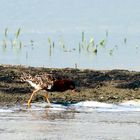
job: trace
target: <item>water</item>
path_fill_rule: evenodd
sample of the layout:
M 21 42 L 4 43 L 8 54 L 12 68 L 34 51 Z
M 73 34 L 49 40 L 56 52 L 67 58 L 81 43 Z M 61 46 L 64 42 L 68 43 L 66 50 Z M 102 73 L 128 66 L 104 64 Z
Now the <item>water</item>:
M 140 69 L 139 63 L 140 49 L 140 45 L 139 41 L 140 35 L 140 27 L 139 29 L 140 21 L 140 5 L 139 0 L 124 0 L 126 1 L 118 0 L 86 0 L 88 1 L 74 0 L 67 1 L 63 0 L 41 0 L 43 1 L 35 0 L 26 0 L 22 1 L 12 0 L 14 1 L 6 0 L 8 1 L 2 0 L 0 2 L 0 16 L 1 20 L 0 29 L 0 39 L 1 43 L 0 52 L 0 63 L 5 64 L 20 64 L 30 66 L 58 67 L 75 67 L 76 65 L 80 68 L 103 69 L 113 69 L 117 68 L 124 69 L 135 70 L 139 71 Z M 90 38 L 93 37 L 97 46 L 101 40 L 106 39 L 106 47 L 104 48 L 99 47 L 97 55 L 96 55 L 91 51 L 89 54 L 86 50 L 82 50 L 79 54 L 79 42 L 81 42 L 81 33 L 83 30 L 85 33 L 85 39 L 89 42 Z M 20 26 L 21 28 L 21 33 L 19 37 L 18 41 L 22 42 L 22 47 L 20 50 L 18 45 L 12 49 L 10 41 L 14 39 L 14 35 Z M 3 42 L 4 38 L 4 32 L 5 28 L 8 28 L 8 40 L 6 48 L 2 47 Z M 55 43 L 55 47 L 50 54 L 48 39 L 49 38 Z M 66 48 L 64 52 L 60 43 L 64 43 Z M 111 49 L 113 51 L 113 55 L 109 55 Z M 108 31 L 108 36 L 105 35 Z
M 47 108 L 47 103 L 34 103 L 31 108 L 27 109 L 25 105 L 21 106 L 15 105 L 17 106 L 11 106 L 7 107 L 5 106 L 1 107 L 0 112 L 0 138 L 10 140 L 27 140 L 25 139 L 34 140 L 34 139 L 41 140 L 72 140 L 86 140 L 84 139 L 91 140 L 113 140 L 111 139 L 120 140 L 125 140 L 123 139 L 132 140 L 136 140 L 140 139 L 140 133 L 139 135 L 140 127 L 140 121 L 139 117 L 140 113 L 140 101 L 132 101 L 126 102 L 119 104 L 109 104 L 91 101 L 86 101 L 84 102 L 80 102 L 76 104 L 72 104 L 68 106 L 64 106 L 59 104 L 52 104 L 52 108 Z
M 140 71 L 139 59 L 140 53 L 140 27 L 140 4 L 139 0 L 88 0 L 84 1 L 78 0 L 72 0 L 68 1 L 64 0 L 24 0 L 20 1 L 14 0 L 0 0 L 0 17 L 1 21 L 0 26 L 0 64 L 20 64 L 28 66 L 60 67 L 75 67 L 76 65 L 80 68 L 103 69 L 112 69 L 119 68 Z M 34 103 L 30 109 L 27 109 L 24 104 L 23 106 L 0 107 L 0 139 L 11 140 L 41 140 L 86 140 L 136 140 L 140 139 L 140 118 L 140 106 L 138 102 L 128 102 L 124 104 L 115 105 L 96 102 L 81 102 L 76 104 L 68 106 L 57 105 L 53 105 L 53 108 L 46 108 L 46 103 L 35 104 Z M 79 54 L 79 42 L 81 42 L 81 32 L 84 31 L 86 41 L 89 42 L 91 37 L 93 37 L 97 46 L 101 40 L 106 39 L 106 44 L 105 48 L 99 47 L 97 55 L 91 52 L 87 52 L 86 49 L 82 50 Z M 11 43 L 19 27 L 21 28 L 21 33 L 18 39 L 17 43 L 21 42 L 22 47 L 20 49 L 19 44 L 12 48 Z M 3 48 L 4 32 L 5 28 L 8 28 L 7 46 Z M 48 39 L 49 38 L 55 43 L 55 47 L 50 54 Z M 65 43 L 65 51 L 60 44 Z M 109 54 L 110 50 L 114 50 L 112 55 Z

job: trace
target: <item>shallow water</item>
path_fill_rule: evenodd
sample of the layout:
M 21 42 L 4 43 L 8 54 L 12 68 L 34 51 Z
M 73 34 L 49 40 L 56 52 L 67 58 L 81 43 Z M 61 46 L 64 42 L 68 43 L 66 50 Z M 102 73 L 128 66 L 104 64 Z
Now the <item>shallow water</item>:
M 30 66 L 34 66 L 57 67 L 61 68 L 64 67 L 75 67 L 75 63 L 79 68 L 106 69 L 104 70 L 119 68 L 123 69 L 136 70 L 140 70 L 139 62 L 140 50 L 140 44 L 139 40 L 140 36 L 140 27 L 139 29 L 140 21 L 140 4 L 139 0 L 124 0 L 126 1 L 118 0 L 88 0 L 84 1 L 78 0 L 72 0 L 68 1 L 64 0 L 42 0 L 41 2 L 38 0 L 26 0 L 22 1 L 12 0 L 0 0 L 0 8 L 2 12 L 0 12 L 1 21 L 0 28 L 0 63 L 7 64 L 20 64 Z M 86 42 L 90 41 L 91 37 L 94 38 L 96 46 L 101 40 L 105 39 L 106 41 L 106 47 L 104 48 L 99 47 L 97 57 L 93 52 L 89 53 L 86 50 L 86 48 L 79 53 L 79 42 L 81 42 L 81 33 L 83 30 L 85 33 L 85 38 Z M 22 49 L 19 49 L 19 45 L 18 45 L 12 49 L 10 41 L 15 38 L 13 36 L 19 27 L 21 27 L 21 33 L 19 39 L 22 43 Z M 3 42 L 4 38 L 4 32 L 5 28 L 8 28 L 8 40 L 6 48 L 2 47 Z M 50 55 L 49 45 L 48 42 L 48 38 L 55 42 L 55 47 L 52 51 L 51 58 Z M 62 47 L 59 42 L 64 43 L 67 51 L 63 51 Z M 113 56 L 109 55 L 109 51 L 113 49 Z M 108 31 L 108 37 L 106 38 L 106 31 Z
M 32 104 L 31 108 L 27 109 L 25 105 L 19 106 L 18 105 L 14 106 L 10 106 L 6 107 L 6 106 L 1 107 L 0 112 L 0 138 L 10 140 L 27 140 L 25 139 L 34 140 L 34 139 L 41 140 L 86 140 L 84 139 L 91 140 L 122 140 L 127 139 L 127 140 L 131 139 L 136 140 L 140 139 L 140 121 L 139 117 L 140 113 L 140 103 L 132 101 L 123 103 L 118 105 L 102 103 L 98 102 L 87 101 L 85 102 L 80 102 L 76 104 L 65 106 L 58 104 L 52 104 L 52 108 L 48 108 L 46 103 L 36 103 Z

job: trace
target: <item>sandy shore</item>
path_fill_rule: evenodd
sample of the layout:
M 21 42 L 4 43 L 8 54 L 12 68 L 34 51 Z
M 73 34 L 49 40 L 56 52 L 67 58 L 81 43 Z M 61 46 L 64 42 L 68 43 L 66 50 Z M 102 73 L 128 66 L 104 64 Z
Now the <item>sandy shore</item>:
M 127 100 L 140 99 L 140 72 L 138 72 L 123 70 L 100 71 L 92 70 L 84 69 L 86 70 L 78 69 L 73 69 L 67 68 L 63 69 L 49 68 L 27 67 L 22 66 L 2 65 L 0 65 L 0 104 L 8 104 L 23 103 L 27 102 L 27 101 L 30 96 L 33 89 L 31 86 L 26 83 L 20 82 L 20 78 L 23 72 L 29 73 L 32 75 L 34 75 L 42 73 L 46 73 L 46 72 L 51 74 L 57 79 L 70 79 L 74 81 L 76 85 L 76 87 L 79 92 L 78 91 L 76 95 L 74 95 L 70 93 L 72 92 L 68 91 L 62 93 L 52 92 L 54 93 L 49 92 L 49 98 L 51 102 L 64 103 L 62 104 L 71 103 L 75 103 L 80 101 L 91 100 L 103 102 L 108 102 L 115 103 L 120 102 L 124 100 Z M 40 92 L 39 92 L 32 102 L 41 101 L 45 100 L 43 96 L 41 95 L 45 92 L 44 91 Z

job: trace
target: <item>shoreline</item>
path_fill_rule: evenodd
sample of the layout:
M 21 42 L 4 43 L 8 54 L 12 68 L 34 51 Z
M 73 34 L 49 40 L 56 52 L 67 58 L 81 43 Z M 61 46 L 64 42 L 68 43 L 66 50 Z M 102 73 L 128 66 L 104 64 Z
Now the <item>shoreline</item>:
M 125 100 L 129 100 L 140 99 L 140 72 L 124 70 L 97 70 L 85 69 L 63 68 L 52 68 L 34 67 L 30 67 L 14 65 L 0 65 L 0 104 L 21 104 L 26 103 L 31 94 L 32 90 L 33 90 L 31 86 L 26 83 L 22 83 L 20 80 L 20 75 L 21 77 L 22 72 L 31 73 L 29 74 L 34 75 L 42 73 L 46 73 L 46 72 L 51 74 L 57 79 L 70 79 L 74 81 L 76 85 L 76 88 L 79 92 L 76 93 L 76 95 L 72 95 L 70 91 L 62 92 L 63 93 L 53 92 L 49 92 L 49 98 L 51 102 L 60 103 L 62 104 L 75 103 L 82 101 L 97 101 L 111 103 L 117 103 L 121 102 Z M 32 102 L 45 101 L 44 97 L 42 95 L 45 91 L 41 91 L 33 98 Z

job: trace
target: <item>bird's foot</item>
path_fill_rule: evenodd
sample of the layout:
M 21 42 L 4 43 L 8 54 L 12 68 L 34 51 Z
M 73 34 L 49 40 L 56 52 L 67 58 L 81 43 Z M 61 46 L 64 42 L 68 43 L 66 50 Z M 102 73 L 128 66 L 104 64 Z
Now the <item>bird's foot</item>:
M 29 109 L 31 107 L 30 102 L 30 100 L 28 100 L 27 105 Z
M 44 107 L 46 108 L 52 108 L 51 104 L 49 104 Z

